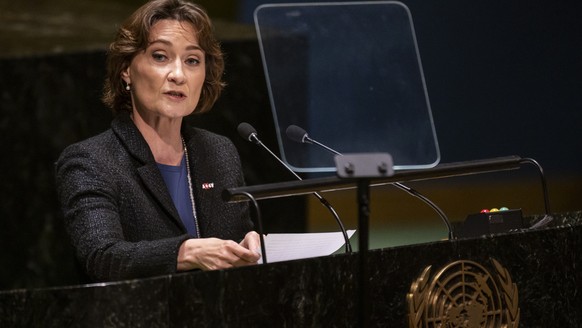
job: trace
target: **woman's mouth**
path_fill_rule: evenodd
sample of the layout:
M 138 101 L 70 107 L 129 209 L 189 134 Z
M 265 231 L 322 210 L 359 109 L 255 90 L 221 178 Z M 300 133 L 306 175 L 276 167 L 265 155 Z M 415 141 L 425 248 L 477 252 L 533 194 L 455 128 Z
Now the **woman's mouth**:
M 183 93 L 179 91 L 169 91 L 164 93 L 166 95 L 167 95 L 173 99 L 180 100 L 186 98 L 186 95 Z

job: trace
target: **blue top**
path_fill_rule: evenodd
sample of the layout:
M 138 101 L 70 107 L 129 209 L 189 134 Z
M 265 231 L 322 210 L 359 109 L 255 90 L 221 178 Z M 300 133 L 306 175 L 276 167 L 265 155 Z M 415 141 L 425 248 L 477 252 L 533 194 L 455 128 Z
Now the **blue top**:
M 183 157 L 179 166 L 168 165 L 157 163 L 157 165 L 160 171 L 168 189 L 172 199 L 183 223 L 186 228 L 188 233 L 193 236 L 197 236 L 196 226 L 195 221 L 196 219 L 193 212 L 193 206 L 192 201 L 190 198 L 190 191 L 188 181 L 187 166 L 185 157 Z

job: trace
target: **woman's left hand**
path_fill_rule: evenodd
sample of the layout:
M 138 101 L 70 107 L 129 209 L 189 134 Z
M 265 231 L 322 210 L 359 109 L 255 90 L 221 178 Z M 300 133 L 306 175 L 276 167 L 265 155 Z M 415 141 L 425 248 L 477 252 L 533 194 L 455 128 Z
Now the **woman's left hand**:
M 254 231 L 251 231 L 246 234 L 244 238 L 240 243 L 240 245 L 248 249 L 248 250 L 260 253 L 261 249 L 260 245 L 260 237 L 258 233 Z

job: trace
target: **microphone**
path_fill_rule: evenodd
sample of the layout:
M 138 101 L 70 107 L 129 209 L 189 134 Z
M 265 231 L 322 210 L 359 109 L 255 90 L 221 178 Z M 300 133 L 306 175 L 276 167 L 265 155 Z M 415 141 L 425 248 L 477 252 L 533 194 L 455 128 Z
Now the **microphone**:
M 258 138 L 257 133 L 254 127 L 249 124 L 245 122 L 238 124 L 237 130 L 240 136 L 248 141 L 252 142 L 256 144 L 260 144 L 261 142 Z
M 342 154 L 331 148 L 310 138 L 307 133 L 304 129 L 296 125 L 290 125 L 286 130 L 287 136 L 293 141 L 301 143 L 307 143 L 311 144 L 312 143 L 317 145 L 337 155 L 342 156 Z
M 436 211 L 446 226 L 448 230 L 448 236 L 450 240 L 454 239 L 453 229 L 449 220 L 444 212 L 435 204 L 426 197 L 421 194 L 412 188 L 408 187 L 401 183 L 397 182 L 391 184 L 402 190 L 419 199 Z M 302 128 L 296 125 L 291 125 L 286 129 L 286 133 L 289 139 L 296 142 L 302 143 L 315 144 L 339 156 L 343 156 L 342 154 L 335 150 L 309 137 L 306 131 Z
M 263 148 L 273 157 L 299 180 L 303 180 L 300 176 L 296 174 L 293 170 L 276 155 L 265 145 L 261 141 L 258 137 L 257 133 L 254 127 L 246 122 L 243 122 L 238 125 L 237 130 L 240 136 L 244 139 L 251 142 L 255 143 Z M 343 224 L 337 213 L 330 203 L 317 192 L 313 192 L 313 195 L 331 212 L 335 219 L 340 229 L 345 241 L 346 253 L 351 253 L 352 249 L 350 241 Z

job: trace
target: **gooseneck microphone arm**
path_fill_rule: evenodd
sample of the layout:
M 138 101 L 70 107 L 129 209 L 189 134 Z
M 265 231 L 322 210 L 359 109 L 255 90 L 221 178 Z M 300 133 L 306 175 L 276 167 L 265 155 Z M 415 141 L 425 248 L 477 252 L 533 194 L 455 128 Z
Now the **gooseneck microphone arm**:
M 253 126 L 245 122 L 239 124 L 237 130 L 240 136 L 244 139 L 260 146 L 264 149 L 273 157 L 284 167 L 299 180 L 303 179 L 297 174 L 265 145 L 261 141 L 258 137 L 256 131 Z M 344 238 L 345 244 L 346 253 L 351 253 L 352 249 L 350 241 L 344 226 L 339 216 L 335 210 L 328 201 L 316 192 L 311 193 L 331 212 L 339 227 Z
M 249 201 L 253 204 L 256 214 L 257 223 L 259 232 L 259 238 L 261 243 L 260 247 L 261 251 L 262 262 L 263 264 L 267 264 L 268 263 L 267 259 L 266 246 L 264 240 L 264 232 L 262 224 L 262 219 L 261 215 L 260 208 L 256 200 L 250 193 L 246 192 L 242 192 L 241 194 L 249 199 Z
M 454 234 L 451 223 L 445 213 L 435 204 L 426 197 L 421 194 L 415 190 L 403 184 L 398 182 L 391 183 L 396 187 L 421 200 L 435 211 L 439 216 L 448 229 L 448 236 L 449 240 L 454 239 Z M 293 141 L 301 143 L 312 143 L 317 145 L 335 154 L 335 155 L 342 156 L 342 154 L 335 150 L 319 142 L 310 138 L 307 133 L 304 129 L 296 125 L 290 125 L 286 130 L 287 137 Z
M 539 163 L 535 160 L 531 158 L 523 158 L 520 160 L 520 164 L 533 164 L 537 168 L 541 181 L 544 203 L 544 207 L 545 213 L 544 217 L 539 220 L 532 225 L 529 229 L 534 229 L 541 228 L 546 226 L 552 222 L 554 218 L 551 214 L 549 199 L 548 194 L 546 180 L 543 169 Z
M 296 125 L 291 125 L 286 129 L 286 133 L 289 139 L 296 142 L 301 143 L 315 144 L 319 146 L 336 155 L 342 156 L 342 154 L 335 150 L 309 137 L 308 133 L 302 128 Z
M 551 213 L 548 194 L 546 181 L 543 169 L 539 163 L 535 160 L 531 158 L 523 158 L 520 160 L 520 164 L 522 164 L 526 163 L 534 165 L 537 169 L 541 180 L 542 189 L 544 202 L 544 207 L 545 213 L 546 215 L 550 215 Z

